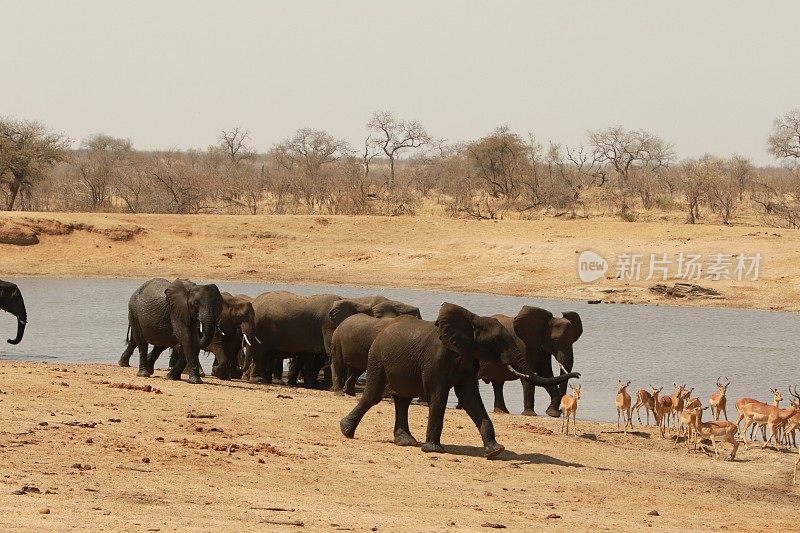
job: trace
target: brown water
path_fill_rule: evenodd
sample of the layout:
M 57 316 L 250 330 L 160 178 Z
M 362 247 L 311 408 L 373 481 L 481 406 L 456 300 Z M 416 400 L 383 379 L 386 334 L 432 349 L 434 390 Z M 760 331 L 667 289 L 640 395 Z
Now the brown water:
M 594 420 L 615 420 L 614 397 L 618 379 L 632 380 L 631 393 L 650 384 L 670 389 L 675 382 L 687 383 L 703 401 L 715 390 L 714 383 L 719 375 L 728 376 L 732 382 L 728 392 L 731 399 L 746 396 L 768 399 L 770 386 L 785 389 L 798 381 L 800 342 L 800 315 L 792 313 L 748 310 L 685 308 L 637 305 L 590 305 L 585 302 L 476 294 L 347 286 L 301 285 L 281 285 L 229 282 L 217 282 L 222 291 L 254 295 L 273 290 L 289 290 L 300 294 L 335 293 L 346 297 L 379 294 L 418 305 L 425 319 L 434 319 L 442 302 L 456 303 L 482 315 L 501 313 L 515 315 L 523 304 L 543 307 L 555 313 L 572 310 L 581 313 L 585 332 L 575 347 L 575 370 L 581 372 L 582 397 L 577 417 Z M 130 295 L 144 280 L 102 279 L 4 278 L 18 284 L 26 299 L 29 321 L 24 340 L 17 346 L 7 345 L 3 339 L 15 336 L 16 322 L 13 316 L 0 312 L 0 358 L 71 363 L 115 363 L 123 350 L 127 324 L 127 303 Z M 518 381 L 506 383 L 506 402 L 513 414 L 522 410 L 521 386 Z M 537 388 L 536 409 L 542 412 L 548 402 L 547 393 Z M 492 387 L 480 383 L 487 408 L 492 406 Z M 201 356 L 201 361 L 208 371 L 212 362 L 210 356 Z

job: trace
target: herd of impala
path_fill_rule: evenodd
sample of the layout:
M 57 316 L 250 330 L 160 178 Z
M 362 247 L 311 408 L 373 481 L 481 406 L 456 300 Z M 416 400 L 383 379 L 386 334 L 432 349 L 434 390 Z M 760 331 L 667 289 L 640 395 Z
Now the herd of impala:
M 692 440 L 696 450 L 700 439 L 710 439 L 714 449 L 715 457 L 720 457 L 716 445 L 717 440 L 728 442 L 734 446 L 728 460 L 735 458 L 740 442 L 744 442 L 745 448 L 752 442 L 756 428 L 760 428 L 764 442 L 762 448 L 773 442 L 779 451 L 783 445 L 798 447 L 798 456 L 794 466 L 793 484 L 797 484 L 797 472 L 800 461 L 800 449 L 794 435 L 800 427 L 800 394 L 794 389 L 788 388 L 791 395 L 790 404 L 785 410 L 779 406 L 783 398 L 778 389 L 770 389 L 773 399 L 771 405 L 749 397 L 740 398 L 734 405 L 739 414 L 735 423 L 728 420 L 727 409 L 727 390 L 731 380 L 721 383 L 721 377 L 716 382 L 717 390 L 711 395 L 707 406 L 703 406 L 699 398 L 692 397 L 693 388 L 674 383 L 674 392 L 670 395 L 660 395 L 664 387 L 637 390 L 635 404 L 627 390 L 631 382 L 619 381 L 615 401 L 618 417 L 617 424 L 627 436 L 627 428 L 633 428 L 632 413 L 636 409 L 638 421 L 642 425 L 640 410 L 644 407 L 648 426 L 651 412 L 659 429 L 659 438 L 670 438 L 670 432 L 674 430 L 675 446 L 683 435 L 687 448 Z M 577 435 L 574 422 L 581 388 L 570 386 L 573 392 L 563 397 L 560 406 L 563 414 L 562 431 L 569 432 L 569 417 L 573 420 L 573 435 Z M 714 420 L 707 422 L 702 421 L 703 411 L 710 408 Z M 745 421 L 744 428 L 740 427 L 741 421 Z

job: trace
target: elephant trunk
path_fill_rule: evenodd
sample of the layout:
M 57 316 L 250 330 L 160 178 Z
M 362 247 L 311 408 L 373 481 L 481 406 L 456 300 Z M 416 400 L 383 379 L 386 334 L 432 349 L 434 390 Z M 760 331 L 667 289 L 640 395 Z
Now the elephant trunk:
M 200 315 L 199 319 L 200 325 L 200 334 L 199 345 L 200 349 L 205 349 L 210 345 L 214 337 L 216 329 L 216 321 L 212 313 L 207 312 Z
M 527 360 L 519 350 L 515 347 L 504 351 L 500 355 L 500 360 L 505 365 L 509 372 L 518 378 L 525 379 L 529 379 L 533 372 L 529 365 Z
M 555 358 L 561 368 L 561 373 L 562 375 L 572 371 L 573 367 L 574 359 L 571 348 L 567 350 L 560 350 L 556 353 Z M 566 394 L 567 388 L 567 382 L 565 381 L 558 386 L 558 402 Z
M 24 335 L 24 333 L 27 323 L 27 314 L 23 298 L 21 294 L 18 291 L 15 300 L 11 306 L 11 311 L 17 318 L 17 334 L 15 338 L 6 340 L 9 344 L 16 345 L 20 343 Z
M 15 339 L 8 339 L 7 341 L 9 344 L 16 345 L 20 343 L 23 337 L 26 325 L 26 322 L 19 318 L 18 319 L 17 335 Z

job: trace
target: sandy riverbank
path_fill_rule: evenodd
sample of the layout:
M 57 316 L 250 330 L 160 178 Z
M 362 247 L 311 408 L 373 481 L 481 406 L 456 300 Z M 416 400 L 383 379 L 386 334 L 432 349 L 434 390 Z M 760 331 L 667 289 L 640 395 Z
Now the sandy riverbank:
M 150 278 L 154 276 L 273 282 L 349 284 L 449 290 L 621 302 L 800 310 L 800 260 L 800 231 L 741 226 L 687 225 L 672 221 L 627 223 L 612 219 L 471 221 L 429 216 L 408 217 L 157 215 L 26 213 L 0 213 L 0 234 L 22 236 L 40 241 L 31 247 L 0 244 L 0 272 L 3 276 L 124 277 Z M 650 253 L 667 253 L 674 262 L 680 252 L 708 255 L 719 253 L 763 254 L 757 281 L 701 279 L 698 283 L 721 291 L 723 300 L 685 300 L 656 295 L 647 289 L 657 280 L 645 280 Z M 577 276 L 577 255 L 588 248 L 600 253 L 612 263 L 606 277 L 592 284 L 582 283 Z M 642 253 L 646 258 L 640 281 L 616 280 L 614 258 L 623 253 Z
M 756 531 L 793 529 L 800 519 L 800 490 L 791 486 L 791 469 L 797 453 L 740 449 L 737 462 L 726 462 L 658 440 L 652 427 L 628 437 L 617 432 L 616 425 L 578 421 L 579 438 L 559 435 L 559 420 L 493 415 L 499 440 L 508 449 L 495 462 L 481 458 L 480 437 L 464 412 L 448 410 L 443 438 L 447 453 L 428 455 L 415 448 L 399 448 L 390 443 L 394 407 L 384 402 L 367 414 L 354 440 L 347 440 L 338 431 L 338 420 L 351 409 L 354 400 L 326 392 L 208 380 L 204 386 L 135 377 L 134 370 L 102 365 L 53 365 L 5 361 L 0 363 L 0 451 L 3 467 L 0 488 L 0 529 L 7 531 L 127 530 L 132 531 L 208 530 L 219 531 L 476 531 L 485 523 L 504 524 L 509 531 L 558 530 L 705 530 Z M 427 410 L 412 405 L 410 426 L 417 436 L 423 436 Z M 111 387 L 116 383 L 153 386 L 162 393 Z M 190 412 L 215 418 L 186 418 Z M 302 527 L 274 522 L 303 522 Z

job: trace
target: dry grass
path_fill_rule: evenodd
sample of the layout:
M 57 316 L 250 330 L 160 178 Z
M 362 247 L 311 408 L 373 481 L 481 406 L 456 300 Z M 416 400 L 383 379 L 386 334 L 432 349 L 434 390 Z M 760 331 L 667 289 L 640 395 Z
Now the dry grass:
M 628 223 L 609 218 L 478 221 L 429 216 L 409 217 L 165 215 L 26 213 L 12 212 L 0 214 L 0 233 L 37 232 L 40 244 L 26 247 L 0 244 L 0 270 L 5 276 L 124 277 L 182 276 L 200 279 L 251 280 L 270 282 L 351 284 L 465 291 L 575 299 L 599 299 L 622 302 L 799 310 L 800 266 L 796 250 L 800 249 L 800 231 L 747 226 L 685 225 L 673 220 Z M 723 300 L 678 300 L 653 294 L 646 289 L 655 281 L 630 282 L 609 278 L 585 285 L 577 277 L 577 254 L 584 249 L 593 249 L 610 259 L 620 253 L 726 253 L 762 253 L 761 278 L 757 281 L 700 281 L 724 294 Z

